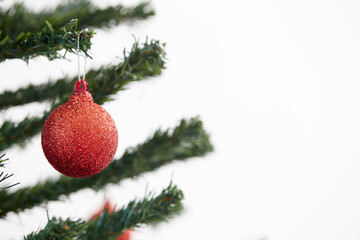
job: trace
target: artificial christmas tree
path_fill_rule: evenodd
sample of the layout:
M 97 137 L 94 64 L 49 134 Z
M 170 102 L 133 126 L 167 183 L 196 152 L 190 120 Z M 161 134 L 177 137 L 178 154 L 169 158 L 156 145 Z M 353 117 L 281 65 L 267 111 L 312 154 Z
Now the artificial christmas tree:
M 126 22 L 145 19 L 155 14 L 148 3 L 141 3 L 133 7 L 126 7 L 119 5 L 101 9 L 95 6 L 89 0 L 79 0 L 62 4 L 54 9 L 35 13 L 28 10 L 21 4 L 16 4 L 9 8 L 0 10 L 0 62 L 11 59 L 20 59 L 28 61 L 38 56 L 46 56 L 51 60 L 64 57 L 64 52 L 76 53 L 78 43 L 80 51 L 85 55 L 91 57 L 88 52 L 91 47 L 91 41 L 95 31 L 90 28 L 108 28 Z M 131 178 L 155 169 L 174 160 L 182 160 L 196 156 L 201 156 L 212 150 L 208 135 L 203 129 L 201 121 L 197 118 L 182 121 L 172 130 L 158 130 L 142 144 L 128 148 L 120 158 L 115 159 L 99 173 L 98 169 L 84 175 L 78 174 L 75 170 L 65 173 L 70 176 L 94 176 L 82 178 L 73 178 L 63 175 L 57 178 L 49 178 L 29 187 L 22 187 L 13 191 L 11 189 L 12 183 L 3 185 L 0 194 L 0 221 L 6 221 L 7 214 L 20 212 L 51 201 L 57 201 L 62 196 L 67 196 L 80 190 L 88 188 L 98 190 L 111 183 L 115 184 L 126 178 Z M 29 234 L 23 239 L 114 239 L 128 229 L 132 229 L 142 224 L 150 224 L 160 222 L 181 211 L 183 192 L 171 182 L 159 195 L 147 194 L 143 199 L 131 201 L 125 206 L 110 213 L 106 211 L 95 220 L 87 222 L 80 219 L 49 217 L 48 222 L 44 228 Z M 40 116 L 31 116 L 17 122 L 9 120 L 3 121 L 0 127 L 0 150 L 4 152 L 11 147 L 25 146 L 31 138 L 40 133 L 47 118 L 51 117 L 51 112 L 59 106 L 67 102 L 77 78 L 66 77 L 58 80 L 40 84 L 31 84 L 15 90 L 6 90 L 0 94 L 0 108 L 3 112 L 9 108 L 35 102 L 48 102 L 51 107 Z M 87 79 L 91 79 L 89 89 L 96 104 L 102 104 L 111 100 L 111 96 L 123 89 L 128 83 L 147 79 L 160 74 L 165 66 L 165 56 L 164 45 L 158 41 L 147 39 L 142 45 L 137 40 L 129 52 L 124 51 L 123 60 L 111 66 L 103 66 L 86 72 Z M 66 146 L 66 155 L 76 156 L 74 148 Z M 86 161 L 97 162 L 97 156 L 88 154 Z M 1 183 L 8 181 L 10 174 L 0 179 Z M 90 29 L 81 34 L 78 42 L 79 32 L 86 27 Z M 45 124 L 45 139 L 49 131 L 49 126 Z M 45 147 L 45 155 L 54 147 Z M 63 113 L 66 118 L 71 113 Z

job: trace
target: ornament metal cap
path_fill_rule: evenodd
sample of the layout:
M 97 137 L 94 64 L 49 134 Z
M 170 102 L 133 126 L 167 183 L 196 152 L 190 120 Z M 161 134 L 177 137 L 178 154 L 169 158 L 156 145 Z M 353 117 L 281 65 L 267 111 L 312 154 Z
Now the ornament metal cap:
M 82 79 L 78 81 L 76 81 L 74 90 L 71 96 L 70 97 L 69 101 L 78 101 L 81 94 L 82 101 L 88 101 L 93 102 L 93 98 L 89 91 L 88 90 L 88 84 L 86 80 L 87 79 Z

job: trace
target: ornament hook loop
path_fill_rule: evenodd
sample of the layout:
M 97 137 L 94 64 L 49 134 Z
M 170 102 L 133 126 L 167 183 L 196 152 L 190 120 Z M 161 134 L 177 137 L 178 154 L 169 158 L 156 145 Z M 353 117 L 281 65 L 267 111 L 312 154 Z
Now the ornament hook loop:
M 84 79 L 80 79 L 82 80 L 76 81 L 75 86 L 75 87 L 74 91 L 77 92 L 84 92 L 88 91 L 88 85 L 86 80 Z

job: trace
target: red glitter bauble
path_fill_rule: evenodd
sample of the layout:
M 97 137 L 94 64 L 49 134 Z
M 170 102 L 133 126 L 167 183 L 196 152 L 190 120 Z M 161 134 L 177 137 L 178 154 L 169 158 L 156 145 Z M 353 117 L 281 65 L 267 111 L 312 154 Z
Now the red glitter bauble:
M 87 84 L 86 80 L 76 81 L 74 90 L 68 102 L 63 104 L 51 112 L 44 124 L 41 135 L 41 141 L 43 150 L 46 157 L 51 165 L 62 174 L 72 177 L 88 177 L 98 173 L 108 166 L 115 154 L 118 142 L 118 133 L 114 122 L 110 115 L 99 105 L 94 102 L 92 97 L 87 88 Z

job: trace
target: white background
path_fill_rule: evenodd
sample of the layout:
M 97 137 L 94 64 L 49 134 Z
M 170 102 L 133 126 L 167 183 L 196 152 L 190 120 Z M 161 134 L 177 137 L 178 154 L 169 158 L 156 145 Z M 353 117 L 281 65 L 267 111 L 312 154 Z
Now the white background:
M 130 85 L 127 90 L 116 95 L 114 101 L 104 105 L 117 123 L 119 134 L 119 145 L 117 156 L 121 156 L 125 148 L 142 142 L 160 126 L 164 128 L 175 126 L 181 118 L 200 115 L 215 147 L 215 152 L 203 157 L 172 164 L 133 180 L 126 180 L 97 193 L 89 190 L 81 191 L 62 201 L 47 204 L 51 216 L 88 218 L 102 206 L 105 196 L 120 207 L 135 197 L 142 197 L 146 187 L 157 192 L 168 185 L 171 177 L 185 193 L 185 210 L 182 215 L 154 227 L 145 226 L 134 231 L 132 240 L 234 239 L 245 240 L 265 239 L 270 240 L 358 240 L 360 236 L 360 94 L 360 33 L 360 2 L 353 0 L 291 0 L 216 1 L 204 0 L 192 1 L 158 0 L 151 3 L 158 15 L 146 21 L 114 28 L 110 31 L 98 30 L 93 40 L 92 60 L 89 67 L 118 62 L 124 47 L 130 48 L 134 40 L 132 34 L 143 42 L 147 36 L 167 43 L 167 68 L 160 77 Z M 0 64 L 1 89 L 15 89 L 30 82 L 38 83 L 77 73 L 76 56 L 69 56 L 70 61 L 60 60 L 49 62 L 44 58 L 37 58 L 28 65 L 17 59 Z M 16 146 L 5 152 L 11 161 L 7 170 L 16 174 L 10 181 L 21 181 L 20 187 L 30 185 L 42 179 L 59 175 L 47 162 L 42 152 L 39 136 L 35 136 L 23 151 Z M 11 214 L 0 222 L 0 239 L 16 239 L 46 225 L 45 205 L 18 215 Z M 1 112 L 1 119 L 21 119 L 25 113 L 40 114 L 46 106 L 42 104 L 31 104 L 24 108 L 16 108 L 6 113 Z M 49 4 L 48 1 L 32 1 L 31 7 L 37 9 Z M 115 1 L 97 1 L 98 5 L 115 4 Z M 5 6 L 13 1 L 3 1 L 1 5 Z

